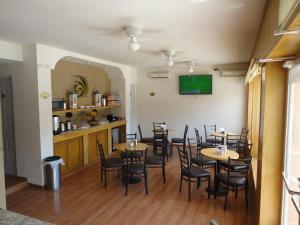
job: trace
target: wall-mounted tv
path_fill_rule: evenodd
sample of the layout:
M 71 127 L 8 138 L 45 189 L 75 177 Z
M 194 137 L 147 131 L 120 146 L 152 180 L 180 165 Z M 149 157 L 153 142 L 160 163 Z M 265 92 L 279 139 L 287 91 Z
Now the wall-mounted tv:
M 179 76 L 179 91 L 181 95 L 186 95 L 191 94 L 189 95 L 202 94 L 212 94 L 212 75 L 183 75 Z

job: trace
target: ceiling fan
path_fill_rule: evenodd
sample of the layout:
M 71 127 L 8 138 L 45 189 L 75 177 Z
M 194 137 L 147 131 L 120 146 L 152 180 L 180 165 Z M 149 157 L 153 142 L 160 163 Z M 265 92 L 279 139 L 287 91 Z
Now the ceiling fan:
M 134 52 L 138 51 L 141 47 L 141 46 L 140 42 L 144 40 L 142 38 L 141 40 L 142 33 L 143 35 L 143 30 L 137 27 L 131 26 L 125 26 L 123 29 L 124 33 L 126 34 L 129 41 L 128 46 L 129 50 L 133 51 Z
M 186 61 L 178 62 L 177 64 L 182 67 L 184 67 L 188 69 L 188 73 L 190 74 L 194 72 L 195 69 L 200 67 L 201 65 L 199 60 L 188 60 L 190 61 Z
M 123 27 L 116 29 L 104 28 L 94 27 L 90 27 L 89 30 L 91 30 L 96 31 L 99 36 L 103 38 L 104 37 L 123 39 L 128 40 L 128 49 L 133 52 L 138 52 L 141 48 L 141 42 L 145 41 L 144 37 L 142 37 L 146 34 L 160 33 L 161 31 L 162 30 L 148 29 L 143 29 L 140 27 L 131 25 L 121 26 Z
M 163 59 L 167 61 L 167 65 L 169 69 L 170 68 L 175 64 L 178 63 L 174 60 L 180 55 L 184 53 L 185 52 L 173 49 L 170 49 L 166 50 L 162 50 L 158 52 L 152 52 L 152 55 L 156 55 L 163 56 Z

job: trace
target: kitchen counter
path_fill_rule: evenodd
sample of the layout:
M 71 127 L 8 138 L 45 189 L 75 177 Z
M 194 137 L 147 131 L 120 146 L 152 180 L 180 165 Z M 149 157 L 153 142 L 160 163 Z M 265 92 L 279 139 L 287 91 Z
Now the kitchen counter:
M 123 138 L 126 137 L 126 120 L 122 120 L 96 126 L 93 126 L 89 128 L 79 129 L 72 131 L 53 136 L 53 154 L 59 156 L 64 160 L 65 164 L 61 167 L 62 169 L 61 171 L 63 175 L 72 173 L 78 171 L 82 168 L 89 164 L 92 164 L 98 162 L 100 158 L 97 143 L 101 143 L 104 151 L 106 155 L 111 154 L 113 150 L 112 133 L 113 135 L 112 128 L 119 128 L 118 136 L 115 141 L 119 138 L 119 142 L 124 142 Z
M 78 137 L 99 131 L 109 129 L 111 130 L 112 128 L 117 127 L 122 125 L 126 125 L 126 120 L 120 120 L 118 121 L 117 121 L 101 125 L 94 126 L 87 128 L 80 129 L 76 129 L 76 130 L 63 133 L 58 135 L 54 135 L 53 140 L 54 144 L 60 142 L 68 140 L 74 138 Z
M 52 224 L 35 219 L 29 217 L 16 213 L 12 212 L 2 209 L 0 209 L 0 224 L 17 225 L 54 225 Z

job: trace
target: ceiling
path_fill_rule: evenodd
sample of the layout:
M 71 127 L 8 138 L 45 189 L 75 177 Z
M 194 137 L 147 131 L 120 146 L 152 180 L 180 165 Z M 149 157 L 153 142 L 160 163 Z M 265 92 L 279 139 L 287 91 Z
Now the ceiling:
M 265 0 L 130 0 L 86 0 L 82 1 L 66 0 L 53 0 L 49 1 L 31 0 L 22 1 L 16 0 L 1 0 L 0 15 L 0 39 L 15 42 L 22 44 L 40 43 L 108 60 L 140 67 L 150 67 L 165 64 L 164 60 L 158 55 L 152 54 L 164 49 L 176 49 L 185 52 L 180 56 L 180 60 L 199 59 L 203 65 L 216 64 L 223 64 L 249 61 L 254 46 L 265 4 Z M 145 34 L 140 53 L 133 53 L 128 50 L 128 40 L 124 39 L 122 35 L 112 35 L 108 30 L 120 30 L 126 25 L 132 25 L 147 29 L 155 30 Z

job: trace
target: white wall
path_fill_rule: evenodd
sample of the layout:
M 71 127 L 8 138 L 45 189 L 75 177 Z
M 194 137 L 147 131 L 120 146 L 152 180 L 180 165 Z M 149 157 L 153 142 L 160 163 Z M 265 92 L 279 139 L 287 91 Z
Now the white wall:
M 0 40 L 0 59 L 10 61 L 23 61 L 22 46 L 17 44 Z
M 203 69 L 193 73 L 196 74 L 213 74 L 213 95 L 179 95 L 179 87 L 178 74 L 186 74 L 185 70 L 172 72 L 171 79 L 157 79 L 149 78 L 145 70 L 138 71 L 137 96 L 137 120 L 143 130 L 144 136 L 148 136 L 152 135 L 152 121 L 159 122 L 166 121 L 168 127 L 176 131 L 170 134 L 171 137 L 183 137 L 184 125 L 189 124 L 189 137 L 195 137 L 194 131 L 194 127 L 197 127 L 202 135 L 204 135 L 203 124 L 217 124 L 217 128 L 224 127 L 229 131 L 240 133 L 241 128 L 245 125 L 246 115 L 246 90 L 243 77 L 235 78 L 226 78 L 220 77 L 218 73 L 212 73 L 208 70 Z M 152 97 L 148 94 L 155 91 L 156 95 Z
M 4 158 L 3 145 L 2 130 L 1 128 L 0 131 L 0 208 L 2 208 L 6 209 L 6 195 L 5 186 L 4 169 Z M 2 124 L 1 109 L 1 103 L 0 105 L 0 126 L 2 129 Z

